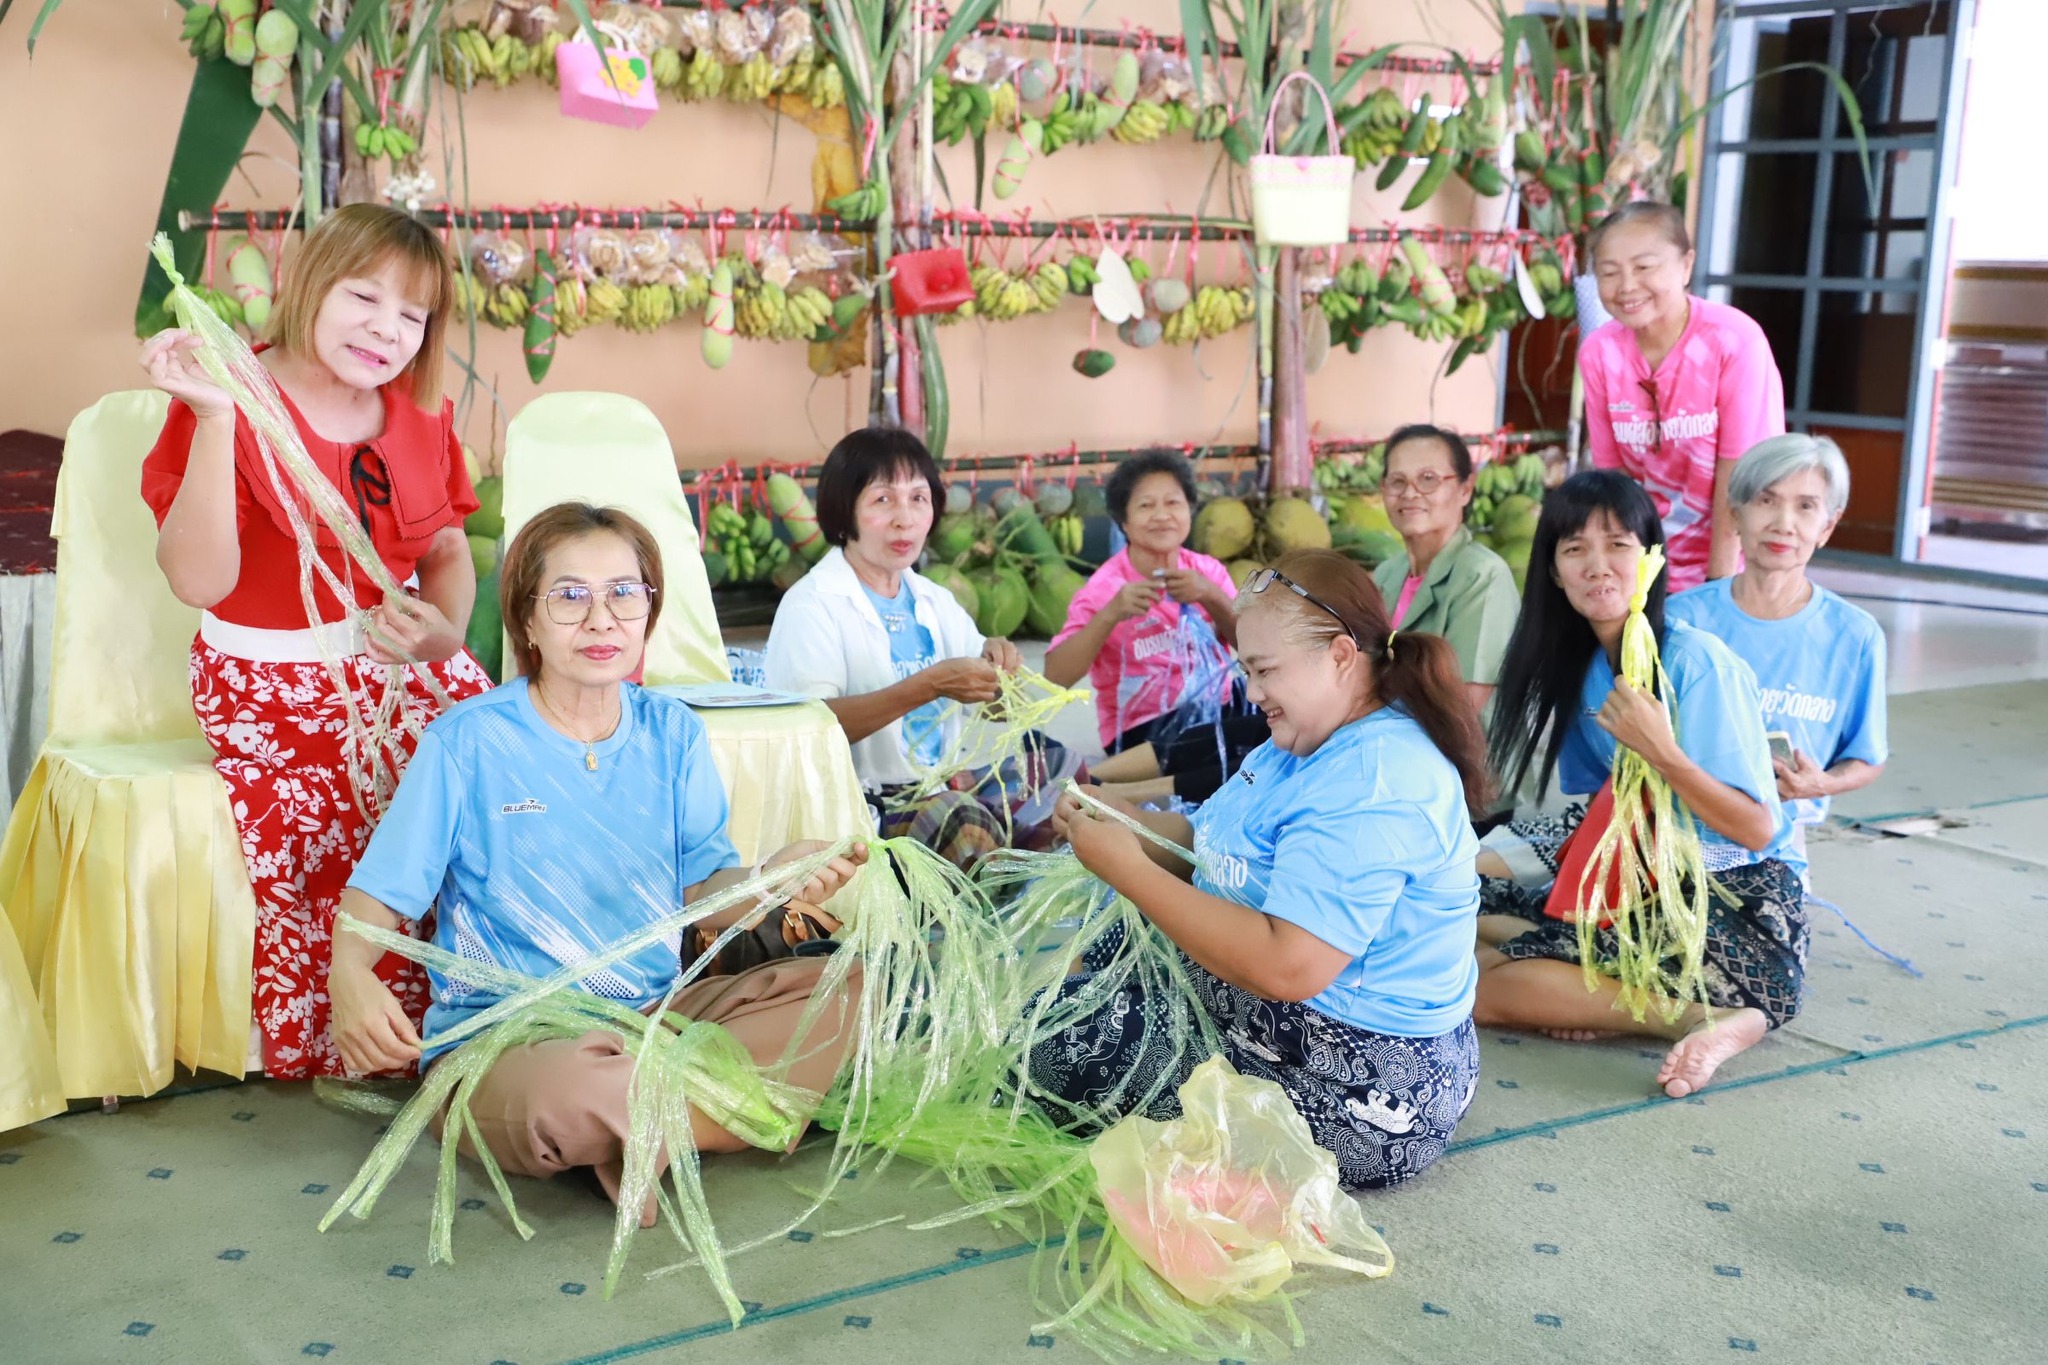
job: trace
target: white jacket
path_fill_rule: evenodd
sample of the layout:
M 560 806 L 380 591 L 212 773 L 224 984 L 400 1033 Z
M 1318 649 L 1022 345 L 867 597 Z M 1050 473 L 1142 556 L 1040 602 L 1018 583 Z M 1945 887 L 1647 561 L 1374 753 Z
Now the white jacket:
M 784 596 L 777 610 L 765 651 L 765 686 L 824 699 L 864 695 L 891 687 L 897 680 L 885 626 L 841 550 L 833 548 Z M 906 571 L 917 620 L 932 636 L 936 661 L 980 655 L 986 641 L 952 593 L 913 571 Z M 908 759 L 899 719 L 850 747 L 857 774 L 869 790 L 916 781 L 920 774 Z M 949 707 L 944 726 L 945 744 L 952 745 L 961 723 L 957 707 Z

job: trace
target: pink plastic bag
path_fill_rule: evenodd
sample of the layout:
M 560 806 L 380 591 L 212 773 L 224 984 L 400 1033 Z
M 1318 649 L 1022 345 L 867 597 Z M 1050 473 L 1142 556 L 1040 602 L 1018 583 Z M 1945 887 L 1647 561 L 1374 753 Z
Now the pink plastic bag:
M 1180 1089 L 1183 1117 L 1164 1123 L 1132 1115 L 1097 1138 L 1090 1155 L 1113 1227 L 1145 1262 L 1189 1301 L 1203 1305 L 1256 1302 L 1276 1294 L 1299 1265 L 1322 1265 L 1377 1279 L 1392 1272 L 1393 1256 L 1353 1199 L 1342 1190 L 1334 1157 L 1314 1144 L 1309 1127 L 1277 1083 L 1240 1075 L 1219 1055 L 1199 1065 Z
M 656 91 L 648 58 L 625 47 L 607 47 L 601 54 L 579 35 L 556 48 L 561 113 L 565 116 L 630 128 L 642 127 L 658 109 Z

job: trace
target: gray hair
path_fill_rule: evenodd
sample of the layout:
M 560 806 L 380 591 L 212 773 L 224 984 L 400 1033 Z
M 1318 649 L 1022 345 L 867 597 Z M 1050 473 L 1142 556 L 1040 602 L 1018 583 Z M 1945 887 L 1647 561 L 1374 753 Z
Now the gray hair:
M 1850 491 L 1850 475 L 1844 456 L 1836 443 L 1828 437 L 1794 433 L 1767 438 L 1757 443 L 1740 458 L 1730 479 L 1728 494 L 1731 507 L 1750 503 L 1775 484 L 1801 472 L 1817 469 L 1822 473 L 1826 487 L 1826 502 L 1831 517 L 1844 511 Z

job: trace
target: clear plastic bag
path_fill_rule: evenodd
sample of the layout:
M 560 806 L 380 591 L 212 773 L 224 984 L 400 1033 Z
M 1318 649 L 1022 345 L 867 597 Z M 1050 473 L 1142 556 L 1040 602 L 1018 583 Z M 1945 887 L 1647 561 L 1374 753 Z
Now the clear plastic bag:
M 1279 1084 L 1240 1075 L 1221 1056 L 1202 1062 L 1179 1089 L 1183 1117 L 1164 1122 L 1131 1115 L 1095 1140 L 1090 1154 L 1101 1194 L 1115 1230 L 1138 1256 L 1189 1301 L 1205 1306 L 1254 1303 L 1276 1295 L 1298 1266 L 1320 1265 L 1375 1278 L 1392 1273 L 1393 1255 L 1340 1185 L 1335 1158 L 1314 1144 L 1309 1128 Z

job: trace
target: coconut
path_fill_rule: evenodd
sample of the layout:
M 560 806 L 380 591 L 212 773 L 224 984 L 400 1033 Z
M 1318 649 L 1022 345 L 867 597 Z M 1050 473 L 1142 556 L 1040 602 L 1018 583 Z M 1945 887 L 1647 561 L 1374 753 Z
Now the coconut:
M 1005 486 L 993 492 L 989 500 L 989 505 L 998 518 L 1007 515 L 1024 501 L 1022 493 L 1014 486 Z
M 1190 303 L 1190 294 L 1187 285 L 1178 280 L 1162 277 L 1148 283 L 1146 293 L 1155 311 L 1163 317 L 1178 313 Z
M 1347 498 L 1334 508 L 1333 525 L 1343 525 L 1362 532 L 1380 532 L 1393 533 L 1394 529 L 1381 498 L 1375 495 L 1361 495 Z
M 976 615 L 980 608 L 980 597 L 975 585 L 966 574 L 949 564 L 939 563 L 930 565 L 923 572 L 924 577 L 949 591 L 970 616 Z
M 1030 607 L 1030 591 L 1022 574 L 1010 566 L 999 566 L 978 572 L 972 576 L 980 601 L 980 608 L 975 617 L 976 627 L 984 637 L 1008 637 L 1023 623 Z
M 1255 559 L 1235 559 L 1226 564 L 1236 589 L 1242 591 L 1250 575 L 1262 567 Z
M 1057 76 L 1051 62 L 1043 58 L 1038 58 L 1024 64 L 1018 75 L 1019 94 L 1024 101 L 1034 103 L 1046 99 L 1050 94 Z
M 1508 565 L 1513 573 L 1518 592 L 1524 587 L 1533 543 L 1531 540 L 1517 539 L 1504 542 L 1499 545 L 1497 552 Z
M 480 536 L 493 541 L 504 535 L 503 498 L 502 478 L 492 476 L 474 482 L 474 489 L 480 504 L 480 508 L 465 520 L 465 531 L 473 536 Z
M 975 524 L 971 515 L 950 512 L 939 518 L 928 541 L 928 549 L 937 560 L 952 561 L 971 551 L 977 537 Z
M 1141 317 L 1127 320 L 1118 326 L 1117 335 L 1123 343 L 1138 349 L 1146 349 L 1157 345 L 1163 337 L 1163 328 L 1159 322 L 1150 318 Z
M 1053 518 L 1063 515 L 1073 508 L 1074 500 L 1073 489 L 1064 483 L 1048 481 L 1038 489 L 1036 500 L 1037 509 L 1042 517 Z
M 1086 581 L 1078 572 L 1063 564 L 1041 565 L 1034 574 L 1030 590 L 1026 622 L 1034 635 L 1049 639 L 1065 624 L 1072 599 Z
M 467 538 L 476 578 L 480 581 L 489 575 L 498 563 L 497 539 L 470 533 Z
M 1255 529 L 1251 513 L 1242 501 L 1235 498 L 1222 497 L 1213 499 L 1203 505 L 1194 519 L 1190 543 L 1197 552 L 1222 560 L 1228 560 L 1242 554 L 1251 545 Z
M 973 503 L 973 494 L 966 485 L 954 484 L 946 488 L 944 512 L 951 514 L 965 514 L 971 510 Z
M 1079 484 L 1075 487 L 1075 501 L 1073 510 L 1081 517 L 1086 518 L 1106 516 L 1108 511 L 1105 491 L 1100 483 L 1092 481 Z
M 1496 505 L 1491 524 L 1498 539 L 1502 541 L 1532 540 L 1540 520 L 1541 510 L 1539 501 L 1522 494 L 1512 494 Z
M 1300 550 L 1331 548 L 1332 542 L 1330 527 L 1308 502 L 1300 498 L 1287 497 L 1275 500 L 1268 506 L 1264 524 L 1266 537 L 1276 556 Z
M 499 577 L 495 567 L 479 579 L 477 597 L 467 625 L 465 646 L 494 682 L 502 678 L 504 630 L 500 607 Z
M 1404 553 L 1405 546 L 1399 537 L 1390 531 L 1369 530 L 1357 532 L 1353 546 L 1358 557 L 1374 567 Z

